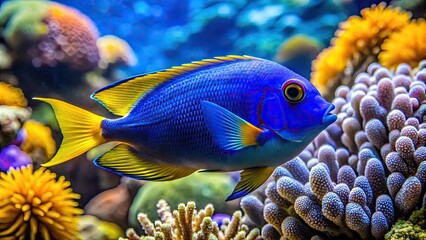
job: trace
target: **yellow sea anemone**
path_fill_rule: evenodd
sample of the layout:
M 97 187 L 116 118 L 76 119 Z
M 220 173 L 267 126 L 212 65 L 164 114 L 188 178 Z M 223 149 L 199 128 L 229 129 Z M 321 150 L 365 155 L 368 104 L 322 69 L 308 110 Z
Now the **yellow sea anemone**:
M 33 161 L 42 163 L 52 158 L 56 150 L 56 143 L 52 137 L 52 133 L 49 127 L 45 126 L 38 122 L 33 120 L 29 120 L 24 123 L 23 127 L 26 132 L 26 138 L 21 145 L 21 149 L 25 152 L 30 155 Z
M 381 49 L 380 47 L 385 39 L 389 37 L 394 32 L 399 30 L 408 24 L 411 17 L 410 13 L 403 11 L 398 8 L 386 7 L 385 2 L 360 11 L 362 16 L 352 16 L 346 21 L 339 25 L 339 30 L 336 31 L 334 40 L 332 38 L 331 47 L 323 54 L 321 53 L 313 63 L 313 71 L 311 77 L 312 82 L 320 89 L 327 89 L 334 84 L 327 81 L 336 81 L 336 77 L 343 72 L 350 62 L 355 61 L 352 64 L 362 63 L 367 57 L 372 57 L 375 61 Z
M 27 105 L 27 101 L 21 89 L 15 87 L 7 83 L 1 82 L 0 83 L 0 105 L 15 106 L 22 107 L 26 107 Z
M 383 51 L 379 55 L 379 62 L 384 66 L 390 68 L 396 68 L 399 64 L 403 63 L 407 63 L 413 67 L 417 66 L 420 61 L 426 58 L 426 23 L 425 19 L 421 19 L 417 21 L 413 21 L 401 30 L 401 31 L 393 33 L 384 43 L 382 47 Z
M 112 35 L 109 35 L 101 37 L 97 40 L 97 46 L 99 50 L 100 54 L 100 64 L 99 64 L 101 68 L 106 68 L 109 64 L 126 65 L 130 66 L 135 65 L 137 61 L 135 54 L 132 49 L 126 41 L 122 39 Z
M 62 176 L 56 180 L 56 175 L 48 170 L 41 168 L 33 172 L 33 168 L 31 164 L 27 167 L 18 169 L 12 169 L 7 173 L 0 173 L 0 239 L 43 239 L 47 240 L 52 239 L 58 239 L 65 240 L 78 238 L 78 220 L 77 216 L 82 214 L 83 210 L 77 208 L 78 204 L 75 200 L 81 197 L 77 194 L 72 192 L 69 182 Z

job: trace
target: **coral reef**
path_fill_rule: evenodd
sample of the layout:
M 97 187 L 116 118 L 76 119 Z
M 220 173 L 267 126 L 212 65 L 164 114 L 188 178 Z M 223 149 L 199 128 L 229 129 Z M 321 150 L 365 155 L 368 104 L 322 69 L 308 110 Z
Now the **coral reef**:
M 96 28 L 90 19 L 78 11 L 74 9 L 61 4 L 48 1 L 35 1 L 29 3 L 18 1 L 8 1 L 0 8 L 0 28 L 3 29 L 2 35 L 9 48 L 10 46 L 14 58 L 30 61 L 33 67 L 55 67 L 59 65 L 64 65 L 68 66 L 73 70 L 82 71 L 84 72 L 96 68 L 99 61 L 99 53 L 96 44 L 98 33 Z
M 11 169 L 7 173 L 0 173 L 0 216 L 1 220 L 0 231 L 0 237 L 3 239 L 75 239 L 79 231 L 77 224 L 77 216 L 83 213 L 82 209 L 77 208 L 78 204 L 75 200 L 79 198 L 78 194 L 72 192 L 69 182 L 62 176 L 56 180 L 56 175 L 48 170 L 41 168 L 33 172 L 33 167 L 30 165 L 19 169 Z
M 251 240 L 258 239 L 260 234 L 259 228 L 255 228 L 250 231 L 248 226 L 242 223 L 242 211 L 235 211 L 231 219 L 225 219 L 220 226 L 214 220 L 214 208 L 212 204 L 206 205 L 204 209 L 197 211 L 194 202 L 188 202 L 186 206 L 183 203 L 179 204 L 178 208 L 172 212 L 170 207 L 165 200 L 160 200 L 157 205 L 157 211 L 160 219 L 153 223 L 146 214 L 139 213 L 137 218 L 145 234 L 140 237 L 133 228 L 126 231 L 127 240 L 152 239 L 159 239 L 168 240 L 177 239 L 188 240 L 192 239 L 199 240 L 211 240 L 215 239 L 222 240 L 232 239 Z
M 338 120 L 317 137 L 298 157 L 277 168 L 273 174 L 274 181 L 270 182 L 265 191 L 267 199 L 263 202 L 254 200 L 252 195 L 241 200 L 242 208 L 253 223 L 258 227 L 262 227 L 262 238 L 271 239 L 278 234 L 288 239 L 308 239 L 313 236 L 324 237 L 341 237 L 349 239 L 382 239 L 398 219 L 408 218 L 412 212 L 422 206 L 426 190 L 426 124 L 425 120 L 426 80 L 426 61 L 421 61 L 418 67 L 413 69 L 407 64 L 400 64 L 394 72 L 376 63 L 369 65 L 367 72 L 361 73 L 357 76 L 352 87 L 340 86 L 336 91 L 333 102 L 337 108 L 333 111 L 338 115 Z M 267 223 L 262 222 L 261 211 Z
M 234 184 L 235 184 L 229 175 L 220 173 L 205 173 L 201 174 L 194 174 L 185 178 L 167 182 L 148 182 L 140 189 L 135 198 L 130 209 L 129 220 L 132 226 L 136 226 L 137 213 L 145 212 L 150 218 L 155 218 L 157 209 L 155 208 L 155 204 L 161 199 L 163 199 L 169 203 L 172 208 L 176 208 L 179 203 L 186 201 L 189 199 L 194 201 L 200 205 L 206 205 L 210 203 L 216 206 L 216 211 L 220 213 L 225 213 L 230 214 L 238 208 L 238 202 L 230 202 L 224 203 L 224 201 L 229 194 L 233 189 Z M 173 192 L 169 190 L 173 188 Z M 177 192 L 181 194 L 176 194 Z

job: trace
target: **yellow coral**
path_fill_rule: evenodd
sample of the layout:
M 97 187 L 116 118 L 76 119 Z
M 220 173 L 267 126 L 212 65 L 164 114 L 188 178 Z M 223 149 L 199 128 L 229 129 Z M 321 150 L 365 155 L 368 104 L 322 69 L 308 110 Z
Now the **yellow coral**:
M 417 21 L 413 21 L 401 30 L 401 31 L 393 33 L 384 43 L 382 47 L 384 51 L 379 54 L 379 62 L 384 66 L 390 68 L 396 68 L 399 64 L 404 63 L 410 64 L 412 68 L 413 67 L 417 66 L 420 61 L 426 58 L 426 23 L 425 19 L 421 19 Z
M 97 40 L 97 44 L 100 54 L 100 67 L 105 68 L 110 64 L 122 64 L 130 66 L 135 65 L 137 61 L 134 53 L 132 49 L 126 41 L 122 39 L 112 35 L 109 35 L 101 37 Z
M 33 168 L 31 165 L 17 170 L 12 168 L 8 173 L 0 173 L 0 239 L 60 239 L 64 240 L 77 238 L 79 230 L 77 224 L 77 216 L 83 213 L 82 209 L 77 208 L 78 204 L 75 200 L 81 197 L 77 194 L 72 192 L 69 182 L 62 176 L 56 181 L 56 175 L 48 170 L 41 168 L 33 172 Z
M 330 49 L 324 50 L 328 53 L 320 54 L 313 63 L 313 71 L 311 77 L 313 83 L 320 89 L 326 89 L 329 82 L 345 69 L 349 61 L 355 58 L 360 58 L 370 56 L 377 56 L 380 51 L 380 47 L 385 39 L 389 37 L 394 32 L 399 30 L 408 24 L 411 17 L 410 13 L 401 10 L 397 8 L 387 7 L 384 2 L 361 11 L 361 17 L 357 16 L 350 17 L 347 21 L 340 24 L 339 28 L 336 32 L 333 40 Z
M 15 87 L 9 84 L 2 82 L 0 82 L 0 105 L 15 106 L 21 107 L 25 107 L 27 106 L 27 102 L 21 89 Z
M 38 122 L 33 120 L 29 120 L 24 123 L 23 127 L 25 130 L 27 135 L 25 141 L 21 144 L 21 149 L 28 154 L 33 158 L 32 154 L 38 149 L 42 150 L 46 161 L 53 157 L 56 150 L 56 143 L 52 137 L 52 133 L 49 127 L 45 126 Z

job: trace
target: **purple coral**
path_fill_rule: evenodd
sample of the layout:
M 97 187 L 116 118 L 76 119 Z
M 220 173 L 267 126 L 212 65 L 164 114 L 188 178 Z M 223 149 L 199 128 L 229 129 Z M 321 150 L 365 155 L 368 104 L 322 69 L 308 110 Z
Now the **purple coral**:
M 369 182 L 373 191 L 373 198 L 377 198 L 380 195 L 386 193 L 386 180 L 385 171 L 382 163 L 379 159 L 375 158 L 372 158 L 368 160 L 367 165 L 365 171 L 365 175 Z
M 338 120 L 321 134 L 300 154 L 299 158 L 284 165 L 274 176 L 274 184 L 269 184 L 266 192 L 268 199 L 264 202 L 273 202 L 289 214 L 281 224 L 281 237 L 290 239 L 311 238 L 309 234 L 303 235 L 302 231 L 346 239 L 383 239 L 385 234 L 399 218 L 406 217 L 426 200 L 426 122 L 426 84 L 425 69 L 410 68 L 406 65 L 400 65 L 396 71 L 390 71 L 377 64 L 371 64 L 367 73 L 363 73 L 351 80 L 356 84 L 350 88 L 345 86 L 337 88 L 334 101 L 336 107 L 334 111 L 338 116 Z M 290 231 L 291 226 L 298 230 Z M 276 229 L 279 223 L 274 223 Z
M 293 159 L 284 164 L 287 170 L 291 173 L 294 178 L 295 179 L 303 184 L 309 181 L 309 170 L 306 165 L 301 158 L 297 157 Z
M 413 176 L 412 176 L 405 181 L 400 190 L 396 195 L 395 200 L 395 204 L 396 208 L 401 214 L 406 216 L 410 214 L 411 212 L 416 206 L 420 197 L 421 191 L 421 185 L 420 181 L 417 177 Z
M 263 217 L 263 204 L 259 199 L 254 196 L 250 195 L 248 195 L 241 199 L 240 205 L 242 209 L 247 215 L 250 219 L 257 227 L 261 227 L 266 223 Z
M 283 235 L 285 239 L 294 240 L 305 239 L 309 239 L 313 235 L 311 230 L 302 222 L 298 219 L 294 217 L 287 217 L 282 223 L 281 227 Z
M 292 203 L 294 203 L 296 199 L 300 196 L 305 195 L 305 192 L 304 185 L 295 179 L 288 177 L 285 176 L 280 178 L 277 182 L 277 190 L 280 195 L 284 198 Z
M 325 194 L 333 190 L 333 184 L 330 177 L 327 167 L 325 164 L 318 164 L 311 169 L 311 173 L 310 176 L 309 181 L 311 185 L 312 192 L 319 198 L 317 199 L 322 199 Z
M 9 145 L 1 150 L 0 155 L 0 171 L 5 172 L 7 172 L 11 167 L 16 168 L 17 168 L 31 164 L 32 162 L 30 158 L 27 154 L 20 150 L 17 146 L 13 145 Z
M 386 219 L 383 213 L 379 211 L 378 211 L 374 213 L 371 218 L 371 234 L 377 239 L 383 239 L 385 235 L 390 229 L 390 228 Z

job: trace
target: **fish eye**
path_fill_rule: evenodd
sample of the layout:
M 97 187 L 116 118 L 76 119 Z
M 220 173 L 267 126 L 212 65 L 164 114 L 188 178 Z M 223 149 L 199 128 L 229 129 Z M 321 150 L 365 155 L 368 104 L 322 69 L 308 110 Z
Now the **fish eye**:
M 291 103 L 297 103 L 303 100 L 305 94 L 303 86 L 301 84 L 294 82 L 290 82 L 292 83 L 286 84 L 284 85 L 282 90 L 287 101 L 288 101 Z

